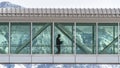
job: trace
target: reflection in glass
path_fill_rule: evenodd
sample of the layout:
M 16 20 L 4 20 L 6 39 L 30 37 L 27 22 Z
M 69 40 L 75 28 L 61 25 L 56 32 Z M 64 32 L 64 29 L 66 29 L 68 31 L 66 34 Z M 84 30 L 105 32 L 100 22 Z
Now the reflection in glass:
M 117 23 L 102 23 L 98 24 L 98 52 L 101 54 L 114 54 L 118 53 L 118 27 Z
M 59 48 L 59 46 L 55 44 L 57 43 L 56 40 L 58 36 L 59 33 L 60 35 L 60 39 L 62 42 L 62 44 L 60 46 L 60 53 L 63 54 L 72 54 L 73 52 L 73 39 L 74 41 L 73 36 L 73 25 L 75 24 L 71 23 L 55 23 L 54 32 L 54 42 L 55 46 L 54 44 L 55 49 L 54 47 L 54 53 L 58 54 Z
M 10 48 L 12 54 L 30 54 L 30 23 L 12 23 L 11 26 L 11 35 L 10 33 L 11 37 L 11 47 L 10 45 L 11 50 Z
M 77 23 L 76 26 L 76 53 L 79 54 L 92 54 L 96 53 L 96 43 L 95 45 L 96 41 L 95 42 L 96 35 L 96 25 L 93 23 L 86 23 L 88 24 L 84 23 L 86 24 L 82 23 Z
M 8 49 L 9 37 L 9 24 L 7 23 L 0 23 L 0 54 L 8 54 Z
M 51 31 L 52 33 L 51 28 L 51 23 L 33 23 L 32 32 L 32 41 L 33 39 L 32 44 L 32 53 L 35 54 L 51 54 L 52 52 L 52 44 L 51 40 L 52 42 L 51 37 Z

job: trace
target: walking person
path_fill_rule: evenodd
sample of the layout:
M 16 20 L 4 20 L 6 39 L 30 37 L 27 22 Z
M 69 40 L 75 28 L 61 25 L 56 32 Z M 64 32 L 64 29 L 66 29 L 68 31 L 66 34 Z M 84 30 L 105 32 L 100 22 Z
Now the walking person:
M 63 41 L 60 40 L 61 35 L 59 33 L 56 39 L 56 40 L 57 50 L 58 48 L 57 54 L 60 54 L 61 48 L 62 47 L 60 47 L 63 42 Z

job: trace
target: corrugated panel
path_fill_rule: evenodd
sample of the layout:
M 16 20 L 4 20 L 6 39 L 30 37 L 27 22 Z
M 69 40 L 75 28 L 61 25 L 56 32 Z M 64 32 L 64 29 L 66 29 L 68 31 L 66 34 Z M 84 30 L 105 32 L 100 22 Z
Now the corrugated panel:
M 12 13 L 12 9 L 10 8 L 8 8 L 7 11 L 7 13 Z
M 55 8 L 54 8 L 52 9 L 51 10 L 52 15 L 53 14 L 56 13 L 55 10 Z
M 2 8 L 0 8 L 0 13 L 2 13 Z
M 20 13 L 24 13 L 24 8 L 21 8 L 20 11 Z
M 80 14 L 80 9 L 76 9 L 76 13 L 79 14 Z
M 58 9 L 55 9 L 55 12 L 56 14 L 60 13 L 59 9 L 60 11 L 59 7 Z
M 64 14 L 67 14 L 68 13 L 68 9 L 62 9 L 64 10 Z
M 23 10 L 26 11 L 23 13 L 33 13 L 33 9 L 27 9 L 29 8 Z
M 89 9 L 90 14 L 94 14 L 94 9 L 92 8 L 93 9 Z
M 98 9 L 97 15 L 98 14 L 103 14 L 103 10 L 102 9 Z
M 20 8 L 16 8 L 16 13 L 21 13 L 20 10 Z
M 48 8 L 44 8 L 43 10 L 42 8 L 42 12 L 43 14 L 47 13 L 47 10 L 46 9 Z
M 76 9 L 71 8 L 67 9 L 69 8 L 64 9 L 66 8 L 60 8 L 62 9 L 58 8 L 59 9 L 51 8 L 53 9 L 49 8 L 40 8 L 42 9 L 34 8 L 0 8 L 0 14 L 4 16 L 10 15 L 14 16 L 18 14 L 20 17 L 20 15 L 25 16 L 23 15 L 27 16 L 25 15 L 31 16 L 35 15 L 36 16 L 74 16 L 72 15 L 77 16 L 87 16 L 85 17 L 93 16 L 91 17 L 95 16 L 106 17 L 108 16 L 109 17 L 113 16 L 111 17 L 119 16 L 120 14 L 120 9 L 119 8 L 117 9 L 110 9 L 112 8 L 106 9 L 101 9 L 103 8 L 99 9 L 88 9 L 90 8 L 86 9 L 85 8 L 83 9 L 78 9 L 74 8 Z
M 68 9 L 68 13 L 71 14 L 73 14 L 73 9 L 71 8 L 72 9 Z
M 38 13 L 42 13 L 42 10 L 40 9 L 38 9 Z
M 98 14 L 98 9 L 94 9 L 94 14 Z
M 85 9 L 81 9 L 81 14 L 86 14 L 86 13 Z
M 38 9 L 35 9 L 34 7 L 33 11 L 34 13 L 38 13 Z
M 106 9 L 107 14 L 111 14 L 111 9 L 109 8 L 110 9 Z
M 89 9 L 85 9 L 85 14 L 90 14 L 90 10 Z
M 7 8 L 2 8 L 2 13 L 7 13 Z M 13 9 L 12 11 L 14 11 Z
M 48 10 L 46 7 L 46 13 L 51 14 L 51 9 L 49 8 Z
M 120 12 L 118 8 L 116 10 L 116 14 L 120 14 Z
M 103 14 L 107 14 L 107 10 L 106 9 L 102 9 L 103 13 Z
M 60 14 L 62 14 L 64 13 L 64 8 L 60 9 L 59 8 Z

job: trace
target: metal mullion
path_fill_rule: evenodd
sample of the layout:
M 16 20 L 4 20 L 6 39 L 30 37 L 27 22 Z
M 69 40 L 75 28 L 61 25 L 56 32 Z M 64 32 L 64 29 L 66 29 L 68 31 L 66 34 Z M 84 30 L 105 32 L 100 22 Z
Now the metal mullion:
M 96 22 L 96 55 L 98 55 L 98 49 L 99 51 L 98 46 L 98 22 Z
M 53 60 L 52 61 L 54 64 L 54 21 L 52 24 L 52 38 L 51 36 L 52 40 L 52 54 Z
M 8 54 L 10 54 L 10 21 L 9 24 L 9 42 L 8 46 L 9 46 Z
M 10 40 L 11 42 L 10 38 L 11 34 L 10 35 L 11 31 L 10 30 L 11 26 L 11 22 L 9 22 L 9 40 L 8 47 L 9 45 L 8 49 L 9 61 L 10 64 L 10 49 L 11 51 L 10 46 Z
M 74 38 L 74 52 L 75 62 L 76 64 L 76 22 L 74 22 L 74 34 L 73 32 Z
M 113 25 L 113 41 L 115 38 L 115 25 Z M 115 54 L 115 43 L 113 46 L 113 54 Z
M 92 44 L 93 42 L 92 46 L 93 50 L 92 48 L 92 53 L 95 54 L 94 49 L 95 51 L 95 37 L 94 39 L 95 35 L 95 31 L 94 33 L 95 29 L 94 25 L 92 25 Z
M 72 48 L 72 52 L 71 50 L 72 54 L 74 54 L 74 22 L 72 25 L 72 37 L 73 41 L 71 41 L 72 43 L 72 47 L 71 45 Z M 69 47 L 69 46 L 68 45 L 68 47 Z
M 30 26 L 31 31 L 30 29 L 31 34 L 30 32 L 31 38 L 31 46 L 30 53 L 32 56 L 32 21 L 31 23 L 31 28 Z
M 99 51 L 98 46 L 98 22 L 96 22 L 96 64 L 98 61 L 98 49 Z
M 120 49 L 119 51 L 120 45 L 119 46 L 120 41 L 119 39 L 120 37 L 119 36 L 120 32 L 119 28 L 120 30 L 120 23 L 118 21 L 118 55 L 120 55 Z
M 120 63 L 120 58 L 119 60 L 120 54 L 120 49 L 119 51 L 120 48 L 120 44 L 119 46 L 120 40 L 119 41 L 120 36 L 119 38 L 120 30 L 119 31 L 120 27 L 120 23 L 118 21 L 118 63 Z
M 29 45 L 31 45 L 30 49 L 31 61 L 31 65 L 32 63 L 32 21 L 31 24 L 30 30 L 31 40 L 31 44 Z

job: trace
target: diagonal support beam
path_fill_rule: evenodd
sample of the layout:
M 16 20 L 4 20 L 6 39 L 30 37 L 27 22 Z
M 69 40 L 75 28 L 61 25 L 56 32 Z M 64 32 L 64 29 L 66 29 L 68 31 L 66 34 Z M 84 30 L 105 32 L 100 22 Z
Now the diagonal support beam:
M 31 40 L 29 39 L 28 41 L 24 41 L 26 42 L 22 44 L 24 45 L 21 45 L 21 46 L 17 48 L 15 52 L 18 53 L 25 47 L 29 45 L 27 44 L 30 44 Z M 34 35 L 32 39 L 33 40 L 43 31 L 51 24 L 49 23 L 46 24 Z
M 62 32 L 72 41 L 74 41 L 72 35 L 72 33 L 66 29 L 61 25 L 59 24 L 54 25 Z M 92 50 L 91 49 L 87 47 L 77 40 L 76 39 L 76 44 L 79 48 L 83 49 L 81 50 L 88 54 L 92 53 Z
M 118 41 L 118 37 L 116 37 L 113 41 L 106 46 L 100 53 L 101 54 L 102 53 L 106 53 L 107 51 L 112 45 Z

